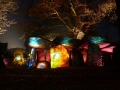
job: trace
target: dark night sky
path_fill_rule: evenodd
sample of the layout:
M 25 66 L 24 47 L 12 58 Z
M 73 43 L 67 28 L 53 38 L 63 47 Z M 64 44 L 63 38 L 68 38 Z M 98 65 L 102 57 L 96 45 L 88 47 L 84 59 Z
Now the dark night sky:
M 0 42 L 5 43 L 7 42 L 8 44 L 8 48 L 10 48 L 19 47 L 24 48 L 23 41 L 19 39 L 22 34 L 21 32 L 16 29 L 18 28 L 14 28 L 14 25 L 11 25 L 8 29 L 7 27 L 8 32 L 7 30 L 4 34 L 0 34 Z M 19 15 L 15 15 L 10 18 L 13 18 L 15 22 L 18 22 L 20 19 Z
M 18 28 L 14 28 L 12 24 L 10 28 L 9 27 L 7 32 L 4 33 L 6 34 L 0 35 L 0 42 L 4 43 L 7 42 L 8 42 L 8 48 L 12 48 L 17 47 L 26 48 L 24 46 L 24 42 L 23 41 L 19 39 L 22 34 L 19 30 L 16 29 Z M 98 26 L 97 30 L 100 35 L 104 37 L 107 35 L 108 39 L 112 42 L 115 42 L 119 40 L 118 29 L 114 24 L 108 23 L 107 21 L 103 21 L 105 22 L 98 24 Z M 21 18 L 19 14 L 17 14 L 10 17 L 11 18 L 16 19 L 14 20 L 18 22 L 22 20 L 24 21 L 24 20 L 28 18 Z M 22 7 L 27 6 L 27 1 L 30 1 L 31 0 L 26 0 L 26 1 L 22 0 L 17 0 L 21 2 L 22 1 L 23 1 L 22 6 Z M 95 0 L 99 2 L 102 0 Z M 20 12 L 19 9 L 18 12 Z
M 8 31 L 3 34 L 0 35 L 0 42 L 4 43 L 8 42 L 8 49 L 11 48 L 19 47 L 24 48 L 25 48 L 24 43 L 23 41 L 19 39 L 21 37 L 22 33 L 20 30 L 20 28 L 18 29 L 13 26 L 15 25 L 12 25 L 8 28 L 7 29 Z M 13 16 L 8 16 L 9 19 L 10 17 L 10 19 L 15 21 L 16 22 L 22 22 L 20 21 L 24 22 L 26 18 L 22 18 L 21 15 L 22 6 L 23 7 L 28 6 L 26 5 L 30 3 L 27 2 L 31 0 L 18 0 L 21 6 L 19 9 L 20 10 L 17 10 L 16 14 L 12 15 Z

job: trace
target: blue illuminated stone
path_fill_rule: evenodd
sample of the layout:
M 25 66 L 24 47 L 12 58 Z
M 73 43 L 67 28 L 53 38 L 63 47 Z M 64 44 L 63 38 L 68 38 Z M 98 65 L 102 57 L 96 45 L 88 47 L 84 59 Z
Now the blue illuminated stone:
M 43 45 L 43 41 L 38 37 L 31 37 L 29 40 L 29 45 L 32 47 L 39 47 L 42 43 Z
M 62 45 L 70 45 L 70 40 L 73 38 L 66 37 L 65 36 L 61 42 Z
M 105 39 L 101 37 L 92 37 L 90 40 L 90 42 L 95 44 L 99 44 L 105 41 Z

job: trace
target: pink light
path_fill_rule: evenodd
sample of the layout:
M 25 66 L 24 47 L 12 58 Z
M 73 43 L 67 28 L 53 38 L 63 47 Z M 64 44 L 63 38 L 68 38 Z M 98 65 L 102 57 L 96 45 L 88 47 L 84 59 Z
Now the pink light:
M 113 53 L 113 48 L 115 48 L 115 46 L 111 46 L 101 49 L 101 51 L 112 53 Z
M 81 48 L 88 49 L 89 42 L 86 42 L 84 43 L 79 47 Z M 103 48 L 108 46 L 109 45 L 111 44 L 109 43 L 102 43 L 98 44 L 100 48 Z
M 80 47 L 81 48 L 88 49 L 88 47 L 89 43 L 87 42 L 83 43 Z
M 37 55 L 38 61 L 44 61 L 45 59 L 44 50 L 42 49 L 37 49 Z M 46 53 L 46 61 L 50 62 L 50 50 L 47 50 Z
M 99 46 L 101 48 L 103 48 L 111 44 L 109 43 L 100 43 Z

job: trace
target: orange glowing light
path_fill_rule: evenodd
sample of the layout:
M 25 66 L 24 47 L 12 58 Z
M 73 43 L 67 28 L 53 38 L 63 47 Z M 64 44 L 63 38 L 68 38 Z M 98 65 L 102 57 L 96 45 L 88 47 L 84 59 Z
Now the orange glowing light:
M 69 65 L 68 61 L 69 59 L 69 55 L 65 47 L 61 45 L 56 46 L 55 48 L 51 48 L 50 50 L 51 62 L 51 68 L 64 67 L 68 67 Z
M 38 69 L 42 69 L 47 68 L 47 63 L 43 62 L 39 62 L 37 66 Z
M 85 49 L 84 48 L 81 52 L 83 56 L 84 63 L 86 63 L 87 57 L 87 50 Z

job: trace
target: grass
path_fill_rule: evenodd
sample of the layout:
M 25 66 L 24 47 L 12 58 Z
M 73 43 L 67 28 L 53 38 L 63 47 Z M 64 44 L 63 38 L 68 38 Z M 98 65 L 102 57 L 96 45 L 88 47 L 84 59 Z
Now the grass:
M 71 67 L 73 68 L 64 68 L 46 69 L 37 69 L 33 68 L 29 69 L 28 68 L 4 69 L 0 69 L 0 90 L 120 90 L 120 85 L 119 87 L 120 79 L 120 72 L 118 67 L 80 67 L 76 68 Z

